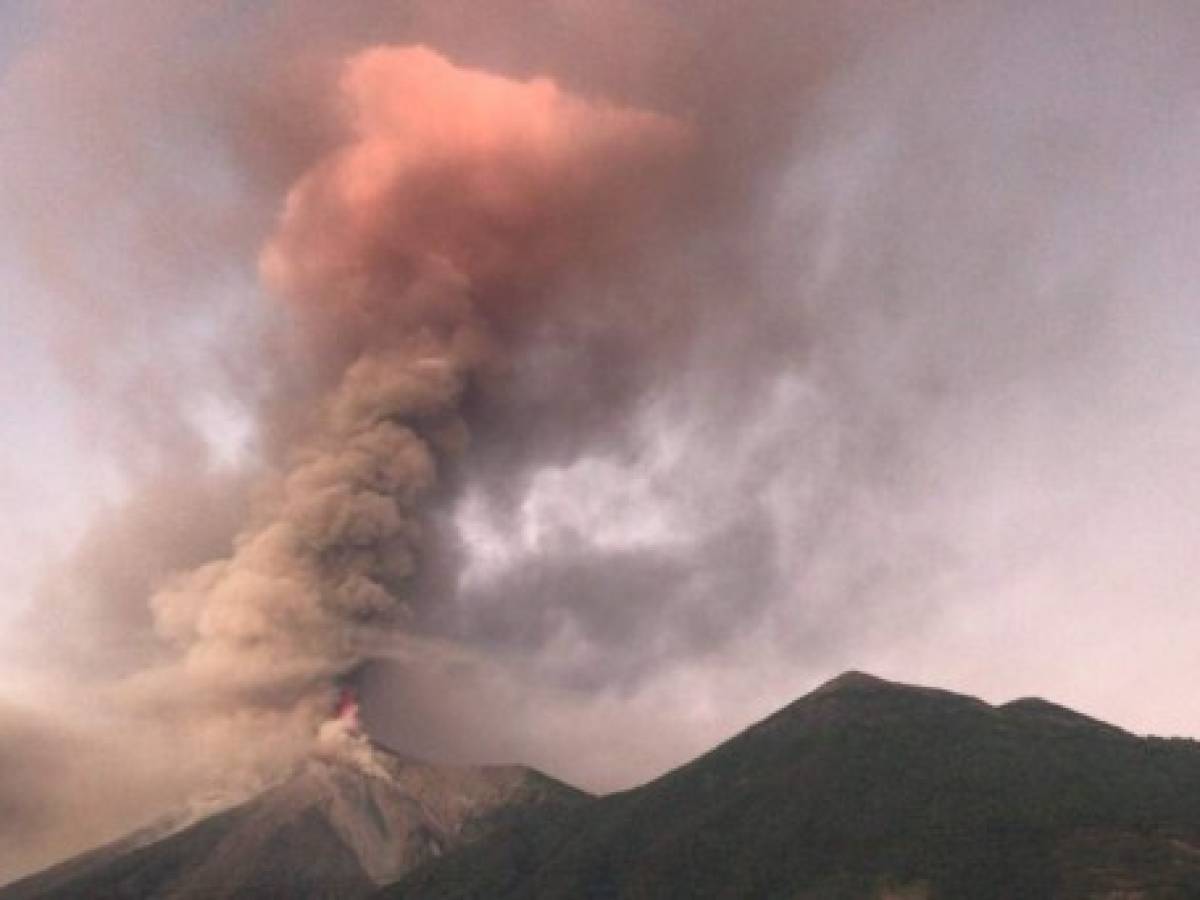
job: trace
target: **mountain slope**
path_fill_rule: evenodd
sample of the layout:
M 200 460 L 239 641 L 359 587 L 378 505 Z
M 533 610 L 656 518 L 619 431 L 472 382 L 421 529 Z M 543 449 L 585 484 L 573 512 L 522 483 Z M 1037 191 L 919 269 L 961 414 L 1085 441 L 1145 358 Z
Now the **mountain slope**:
M 523 821 L 538 809 L 570 808 L 586 800 L 586 795 L 525 767 L 441 767 L 405 760 L 374 747 L 367 768 L 342 759 L 311 759 L 289 778 L 248 801 L 153 842 L 136 835 L 0 890 L 0 900 L 131 898 L 194 900 L 218 898 L 357 898 L 456 846 L 487 834 L 491 828 Z
M 625 898 L 786 898 L 790 900 L 1001 900 L 1101 900 L 1170 900 L 1200 897 L 1200 745 L 1188 740 L 1143 739 L 1046 701 L 1029 698 L 994 707 L 972 698 L 848 672 L 696 760 L 640 788 L 595 800 L 529 769 L 517 767 L 447 767 L 407 761 L 372 746 L 355 730 L 342 734 L 342 754 L 312 759 L 287 779 L 249 801 L 164 836 L 163 829 L 136 834 L 0 891 L 0 900 L 92 898 L 392 898 L 396 900 L 621 900 Z
M 687 898 L 1030 898 L 1049 897 L 1200 898 L 1200 746 L 1190 741 L 1143 739 L 1044 701 L 1024 700 L 998 707 L 948 692 L 904 686 L 849 672 L 694 761 L 641 788 L 601 799 L 552 829 L 535 822 L 504 830 L 415 870 L 379 897 L 406 898 Z

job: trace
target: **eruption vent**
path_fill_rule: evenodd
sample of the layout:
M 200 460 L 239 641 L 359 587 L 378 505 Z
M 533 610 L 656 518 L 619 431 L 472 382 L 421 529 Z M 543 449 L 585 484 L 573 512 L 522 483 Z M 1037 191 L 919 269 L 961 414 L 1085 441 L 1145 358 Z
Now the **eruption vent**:
M 365 774 L 386 780 L 391 778 L 386 767 L 362 727 L 357 689 L 350 685 L 345 685 L 340 688 L 332 715 L 320 724 L 317 732 L 316 755 L 325 759 L 353 766 Z
M 244 722 L 256 715 L 288 715 L 313 724 L 325 714 L 336 679 L 360 663 L 367 633 L 405 621 L 406 595 L 422 554 L 422 516 L 448 460 L 461 452 L 468 437 L 460 406 L 471 385 L 492 371 L 509 330 L 552 310 L 554 279 L 570 268 L 621 250 L 630 222 L 685 142 L 682 127 L 663 116 L 579 99 L 545 79 L 521 82 L 456 67 L 427 48 L 370 48 L 347 62 L 340 82 L 349 136 L 344 146 L 312 167 L 290 191 L 276 233 L 261 255 L 262 278 L 294 308 L 323 387 L 309 402 L 311 420 L 230 556 L 186 574 L 152 600 L 159 629 L 183 652 L 181 661 L 157 674 L 166 680 L 180 679 L 218 715 Z M 354 700 L 345 694 L 333 723 L 345 733 L 359 731 Z
M 342 687 L 334 711 L 334 719 L 347 723 L 348 726 L 360 731 L 361 727 L 359 701 L 355 690 L 349 687 Z

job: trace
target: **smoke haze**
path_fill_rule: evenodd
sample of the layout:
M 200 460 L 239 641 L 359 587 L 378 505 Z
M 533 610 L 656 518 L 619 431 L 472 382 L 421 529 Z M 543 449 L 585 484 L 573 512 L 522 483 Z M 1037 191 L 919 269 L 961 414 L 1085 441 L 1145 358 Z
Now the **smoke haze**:
M 360 681 L 367 728 L 404 751 L 447 759 L 527 762 L 590 788 L 619 788 L 679 762 L 844 667 L 1006 698 L 1036 691 L 1138 729 L 1195 733 L 1196 702 L 1174 689 L 1195 675 L 1188 647 L 1197 502 L 1196 305 L 1197 15 L 1188 3 L 1047 3 L 754 3 L 281 2 L 218 10 L 187 0 L 116 3 L 55 2 L 22 16 L 21 40 L 0 49 L 2 316 L 15 337 L 5 376 L 3 572 L 27 573 L 35 557 L 58 553 L 27 598 L 9 586 L 0 752 L 12 777 L 0 782 L 0 874 L 14 874 L 115 833 L 218 778 L 256 778 L 308 750 L 343 675 Z M 120 771 L 129 789 L 117 798 L 97 772 Z M 188 766 L 164 765 L 185 739 Z

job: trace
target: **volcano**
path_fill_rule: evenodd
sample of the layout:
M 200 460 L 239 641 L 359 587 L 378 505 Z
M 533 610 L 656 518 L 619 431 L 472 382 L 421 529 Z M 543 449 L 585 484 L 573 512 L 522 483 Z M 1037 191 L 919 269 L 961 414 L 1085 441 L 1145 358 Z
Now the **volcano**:
M 1200 897 L 1200 743 L 1185 739 L 1144 738 L 1042 699 L 1027 698 L 996 706 L 968 696 L 847 672 L 697 759 L 641 787 L 596 799 L 526 767 L 450 767 L 406 759 L 367 742 L 350 715 L 332 748 L 255 798 L 183 828 L 164 824 L 0 890 L 0 900 L 142 898 L 360 898 L 379 900 L 633 900 L 637 898 L 800 898 L 810 900 L 1186 900 Z
M 447 766 L 408 759 L 374 744 L 368 756 L 323 755 L 307 760 L 288 777 L 247 801 L 181 828 L 176 820 L 169 819 L 0 890 L 2 900 L 130 898 L 170 898 L 174 900 L 215 900 L 219 898 L 319 898 L 346 900 L 365 896 L 463 843 L 482 838 L 493 828 L 517 826 L 538 809 L 541 821 L 552 821 L 564 811 L 587 801 L 587 795 L 529 768 L 517 766 Z
M 958 693 L 900 684 L 853 672 L 838 677 L 708 753 L 640 788 L 598 799 L 585 807 L 572 828 L 529 821 L 516 832 L 500 832 L 424 865 L 380 895 L 393 900 L 572 900 L 576 898 L 783 898 L 801 900 L 1193 900 L 1200 896 L 1200 744 L 1190 740 L 1143 738 L 1044 700 L 1028 698 L 997 706 Z

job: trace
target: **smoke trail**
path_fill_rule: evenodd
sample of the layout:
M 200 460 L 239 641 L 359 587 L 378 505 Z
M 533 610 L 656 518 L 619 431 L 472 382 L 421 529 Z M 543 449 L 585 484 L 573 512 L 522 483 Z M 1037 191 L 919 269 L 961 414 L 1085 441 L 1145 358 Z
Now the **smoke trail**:
M 570 268 L 620 250 L 626 228 L 686 139 L 682 126 L 662 116 L 576 98 L 546 79 L 520 82 L 457 67 L 426 48 L 367 49 L 347 62 L 340 84 L 350 134 L 348 142 L 307 172 L 290 191 L 276 232 L 260 257 L 265 283 L 291 304 L 326 383 L 297 442 L 229 556 L 180 576 L 151 600 L 159 632 L 179 649 L 181 658 L 149 675 L 150 684 L 185 686 L 188 699 L 228 717 L 260 710 L 318 716 L 335 678 L 359 664 L 371 631 L 402 623 L 426 538 L 421 520 L 443 473 L 466 444 L 462 402 L 474 383 L 501 368 L 503 337 L 545 311 L 556 279 Z

